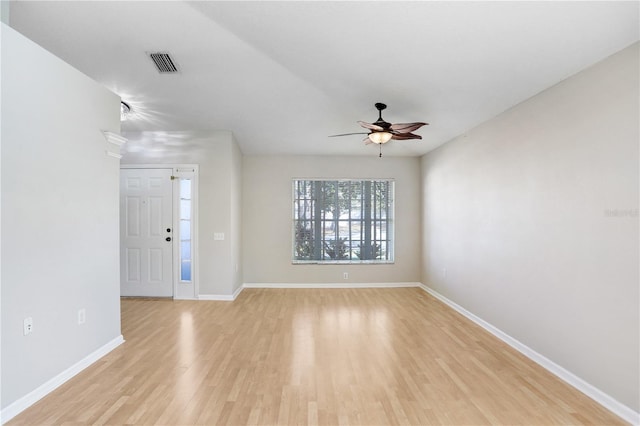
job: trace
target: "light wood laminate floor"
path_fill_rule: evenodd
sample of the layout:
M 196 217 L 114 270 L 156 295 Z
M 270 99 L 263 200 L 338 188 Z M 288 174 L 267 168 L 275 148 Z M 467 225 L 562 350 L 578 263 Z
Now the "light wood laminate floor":
M 122 300 L 122 329 L 126 342 L 10 422 L 14 425 L 57 424 L 152 424 L 179 425 L 310 424 L 334 425 L 435 424 L 464 425 L 496 424 L 513 425 L 597 424 L 602 425 L 625 424 L 622 420 L 416 287 L 388 289 L 246 289 L 235 302 L 139 300 Z

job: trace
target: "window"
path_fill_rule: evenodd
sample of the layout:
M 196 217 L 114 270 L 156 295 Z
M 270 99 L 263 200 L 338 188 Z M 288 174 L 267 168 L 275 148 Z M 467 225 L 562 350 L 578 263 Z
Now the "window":
M 191 195 L 192 183 L 191 179 L 185 178 L 181 178 L 179 182 L 179 193 L 180 197 L 179 214 L 179 233 L 180 245 L 179 249 L 180 263 L 180 280 L 189 282 L 192 278 L 192 197 Z
M 293 180 L 293 263 L 393 263 L 393 192 L 394 182 L 390 180 Z

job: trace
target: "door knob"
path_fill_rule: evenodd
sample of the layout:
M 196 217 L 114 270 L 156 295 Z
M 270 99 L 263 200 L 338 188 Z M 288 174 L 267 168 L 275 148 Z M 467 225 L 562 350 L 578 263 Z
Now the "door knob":
M 171 241 L 171 237 L 166 237 L 166 239 L 164 239 L 168 242 Z

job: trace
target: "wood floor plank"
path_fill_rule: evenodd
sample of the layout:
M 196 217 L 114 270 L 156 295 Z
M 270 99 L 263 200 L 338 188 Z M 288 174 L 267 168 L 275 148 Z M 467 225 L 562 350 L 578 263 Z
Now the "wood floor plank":
M 126 342 L 11 421 L 10 425 L 82 424 L 247 425 L 373 425 L 489 424 L 520 425 L 590 424 L 609 425 L 625 424 L 622 420 L 429 295 L 416 288 L 387 289 L 247 289 L 233 302 L 122 299 L 122 329 Z

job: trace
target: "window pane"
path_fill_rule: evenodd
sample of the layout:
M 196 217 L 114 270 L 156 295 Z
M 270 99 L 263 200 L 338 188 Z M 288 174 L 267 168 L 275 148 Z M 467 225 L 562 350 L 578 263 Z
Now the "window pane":
M 180 181 L 180 198 L 185 199 L 191 199 L 191 183 L 192 183 L 190 179 L 181 178 Z
M 187 241 L 181 241 L 180 244 L 180 255 L 181 261 L 187 260 L 191 260 L 191 241 L 189 240 Z
M 189 260 L 182 260 L 181 263 L 181 268 L 180 279 L 183 281 L 191 281 L 191 261 Z
M 191 219 L 191 200 L 181 200 L 180 203 L 180 219 L 187 219 L 187 220 Z
M 190 240 L 191 238 L 191 222 L 187 220 L 181 220 L 180 223 L 180 239 L 181 241 L 186 240 Z

